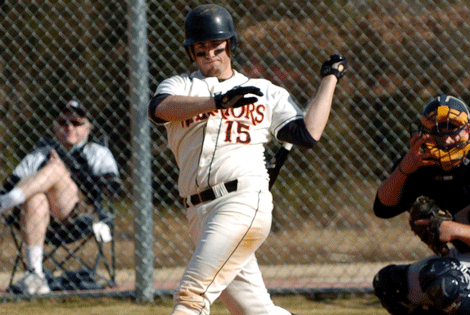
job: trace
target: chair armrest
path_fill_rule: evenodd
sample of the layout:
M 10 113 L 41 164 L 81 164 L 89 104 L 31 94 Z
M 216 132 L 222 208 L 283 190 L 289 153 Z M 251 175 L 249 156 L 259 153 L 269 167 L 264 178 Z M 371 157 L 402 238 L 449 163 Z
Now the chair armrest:
M 105 174 L 99 178 L 97 182 L 97 186 L 100 187 L 101 190 L 104 195 L 110 197 L 114 196 L 121 188 L 122 183 L 119 177 L 112 174 Z
M 111 230 L 109 225 L 102 221 L 100 221 L 93 224 L 93 232 L 98 241 L 106 243 L 112 240 Z

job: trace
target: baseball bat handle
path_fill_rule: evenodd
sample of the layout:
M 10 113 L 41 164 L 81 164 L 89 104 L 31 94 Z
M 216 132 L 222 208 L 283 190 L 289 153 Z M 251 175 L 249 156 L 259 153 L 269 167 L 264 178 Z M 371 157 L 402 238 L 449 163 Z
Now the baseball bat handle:
M 270 161 L 267 167 L 268 172 L 269 176 L 269 189 L 271 189 L 279 174 L 281 167 L 283 166 L 292 147 L 292 143 L 283 143 L 274 156 Z
M 290 151 L 293 146 L 293 145 L 294 144 L 285 142 L 281 145 L 287 150 Z

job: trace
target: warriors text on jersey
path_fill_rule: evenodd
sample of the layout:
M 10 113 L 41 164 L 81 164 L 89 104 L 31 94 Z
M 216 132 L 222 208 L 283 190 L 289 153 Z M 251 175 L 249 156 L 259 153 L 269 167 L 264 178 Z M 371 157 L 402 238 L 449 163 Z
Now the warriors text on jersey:
M 179 182 L 180 196 L 186 197 L 207 187 L 239 178 L 248 177 L 267 178 L 264 156 L 264 144 L 270 140 L 272 133 L 275 137 L 278 131 L 289 122 L 304 117 L 302 112 L 284 88 L 275 85 L 264 79 L 251 79 L 237 72 L 229 79 L 220 82 L 214 77 L 206 78 L 198 71 L 188 75 L 174 76 L 163 81 L 158 87 L 156 94 L 163 94 L 206 97 L 210 97 L 219 92 L 223 93 L 236 86 L 254 86 L 260 88 L 264 96 L 258 98 L 258 102 L 238 108 L 233 108 L 205 113 L 184 121 L 166 123 L 169 145 L 175 157 L 180 171 Z

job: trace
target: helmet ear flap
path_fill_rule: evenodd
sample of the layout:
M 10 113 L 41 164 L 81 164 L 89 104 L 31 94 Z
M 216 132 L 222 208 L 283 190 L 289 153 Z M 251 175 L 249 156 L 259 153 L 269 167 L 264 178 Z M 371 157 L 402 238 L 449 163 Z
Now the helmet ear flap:
M 227 38 L 226 52 L 229 57 L 233 56 L 232 55 L 232 52 L 234 48 L 233 46 L 232 48 L 232 44 L 233 42 L 231 38 L 229 38 L 228 40 Z

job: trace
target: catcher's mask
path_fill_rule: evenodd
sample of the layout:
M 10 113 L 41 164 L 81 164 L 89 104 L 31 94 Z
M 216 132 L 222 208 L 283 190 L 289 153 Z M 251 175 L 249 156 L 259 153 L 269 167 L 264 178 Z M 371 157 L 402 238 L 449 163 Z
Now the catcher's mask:
M 464 102 L 454 97 L 446 95 L 442 95 L 437 98 L 432 100 L 424 107 L 423 114 L 420 121 L 420 130 L 421 134 L 427 134 L 431 135 L 430 140 L 424 144 L 424 149 L 432 154 L 433 157 L 439 161 L 442 168 L 447 171 L 460 164 L 466 157 L 470 149 L 469 135 L 457 137 L 455 142 L 449 145 L 443 140 L 450 136 L 456 136 L 465 130 L 469 131 L 469 111 Z
M 191 10 L 186 17 L 185 22 L 185 37 L 183 44 L 191 61 L 195 60 L 193 49 L 193 45 L 198 42 L 218 40 L 228 40 L 227 51 L 230 57 L 230 52 L 236 48 L 238 42 L 238 38 L 231 15 L 226 9 L 218 5 L 209 4 L 199 6 Z

